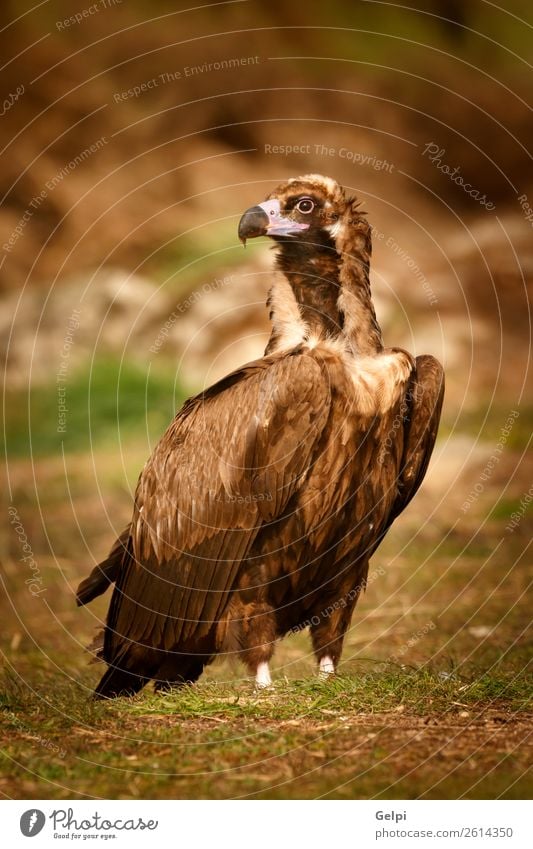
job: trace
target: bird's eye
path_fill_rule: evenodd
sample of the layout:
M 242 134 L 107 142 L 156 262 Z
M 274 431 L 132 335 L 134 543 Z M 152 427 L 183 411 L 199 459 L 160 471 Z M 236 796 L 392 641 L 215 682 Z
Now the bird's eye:
M 315 205 L 313 201 L 309 198 L 302 198 L 296 205 L 296 209 L 300 212 L 306 214 L 310 214 L 313 210 Z

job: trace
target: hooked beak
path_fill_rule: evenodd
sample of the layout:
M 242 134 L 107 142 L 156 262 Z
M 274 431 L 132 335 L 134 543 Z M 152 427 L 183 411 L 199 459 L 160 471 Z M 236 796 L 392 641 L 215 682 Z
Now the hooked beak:
M 239 223 L 238 232 L 239 238 L 245 246 L 247 238 L 252 238 L 263 235 L 270 236 L 296 236 L 297 232 L 308 229 L 310 225 L 281 216 L 279 200 L 271 199 L 248 209 L 243 215 Z

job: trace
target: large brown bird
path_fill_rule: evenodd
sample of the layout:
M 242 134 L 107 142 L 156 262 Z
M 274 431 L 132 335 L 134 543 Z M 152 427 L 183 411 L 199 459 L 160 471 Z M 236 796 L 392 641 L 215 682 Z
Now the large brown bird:
M 86 604 L 115 581 L 101 654 L 108 667 L 95 692 L 98 697 L 133 694 L 154 678 L 157 688 L 195 681 L 219 652 L 239 655 L 261 687 L 270 684 L 269 664 L 277 638 L 307 625 L 321 673 L 334 673 L 357 598 L 366 581 L 369 560 L 395 518 L 401 513 L 421 484 L 435 442 L 443 396 L 443 369 L 431 355 L 414 358 L 401 348 L 384 348 L 368 285 L 372 232 L 364 214 L 333 179 L 311 174 L 282 184 L 263 202 L 245 212 L 238 227 L 241 241 L 264 234 L 277 242 L 279 278 L 274 283 L 268 299 L 273 330 L 264 357 L 241 367 L 182 406 L 138 478 L 132 520 L 107 557 L 78 588 L 78 604 Z

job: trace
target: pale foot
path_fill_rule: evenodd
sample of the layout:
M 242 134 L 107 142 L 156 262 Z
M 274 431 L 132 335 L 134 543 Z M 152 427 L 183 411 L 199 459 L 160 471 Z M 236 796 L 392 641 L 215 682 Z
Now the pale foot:
M 328 656 L 325 656 L 320 659 L 319 666 L 319 677 L 324 678 L 328 678 L 335 673 L 335 667 L 332 658 Z
M 264 689 L 268 688 L 272 686 L 272 682 L 268 662 L 264 662 L 259 664 L 257 668 L 255 681 L 255 685 L 257 689 Z

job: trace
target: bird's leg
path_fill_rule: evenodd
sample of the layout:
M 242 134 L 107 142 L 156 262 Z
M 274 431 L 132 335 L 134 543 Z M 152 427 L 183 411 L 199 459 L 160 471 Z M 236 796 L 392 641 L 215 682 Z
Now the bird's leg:
M 242 591 L 234 595 L 224 625 L 219 631 L 219 644 L 221 649 L 238 656 L 248 669 L 250 674 L 255 676 L 256 687 L 262 689 L 272 685 L 269 667 L 269 662 L 274 652 L 276 636 L 276 622 L 273 608 L 266 602 L 258 600 L 251 594 Z
M 311 635 L 314 653 L 319 667 L 319 677 L 324 678 L 331 677 L 335 672 L 341 655 L 345 632 L 349 621 L 344 618 L 342 622 L 337 621 L 333 623 L 329 621 L 323 622 L 316 626 L 311 626 Z
M 348 628 L 357 597 L 355 593 L 353 599 L 346 596 L 342 597 L 343 605 L 339 599 L 334 600 L 321 608 L 320 612 L 315 614 L 310 630 L 314 653 L 319 666 L 319 675 L 323 678 L 329 677 L 335 673 L 342 651 L 345 634 Z
M 345 581 L 337 588 L 337 592 L 321 598 L 320 606 L 310 611 L 311 624 L 310 631 L 315 656 L 319 666 L 319 675 L 324 678 L 328 677 L 335 673 L 341 656 L 343 644 L 346 632 L 350 624 L 351 618 L 361 590 L 365 585 L 368 568 L 368 559 L 364 558 L 356 565 L 357 569 L 346 570 Z
M 325 655 L 320 658 L 319 665 L 319 672 L 320 676 L 326 678 L 335 673 L 335 665 L 333 659 L 329 655 Z
M 240 656 L 251 673 L 255 675 L 255 684 L 258 689 L 266 689 L 272 685 L 269 662 L 274 652 L 275 638 L 275 622 L 271 607 L 260 603 L 249 607 L 249 616 L 245 617 L 243 625 L 244 637 L 243 642 L 245 647 Z
M 265 689 L 271 687 L 272 683 L 268 661 L 263 661 L 258 664 L 256 673 L 255 682 L 256 688 L 261 689 Z

